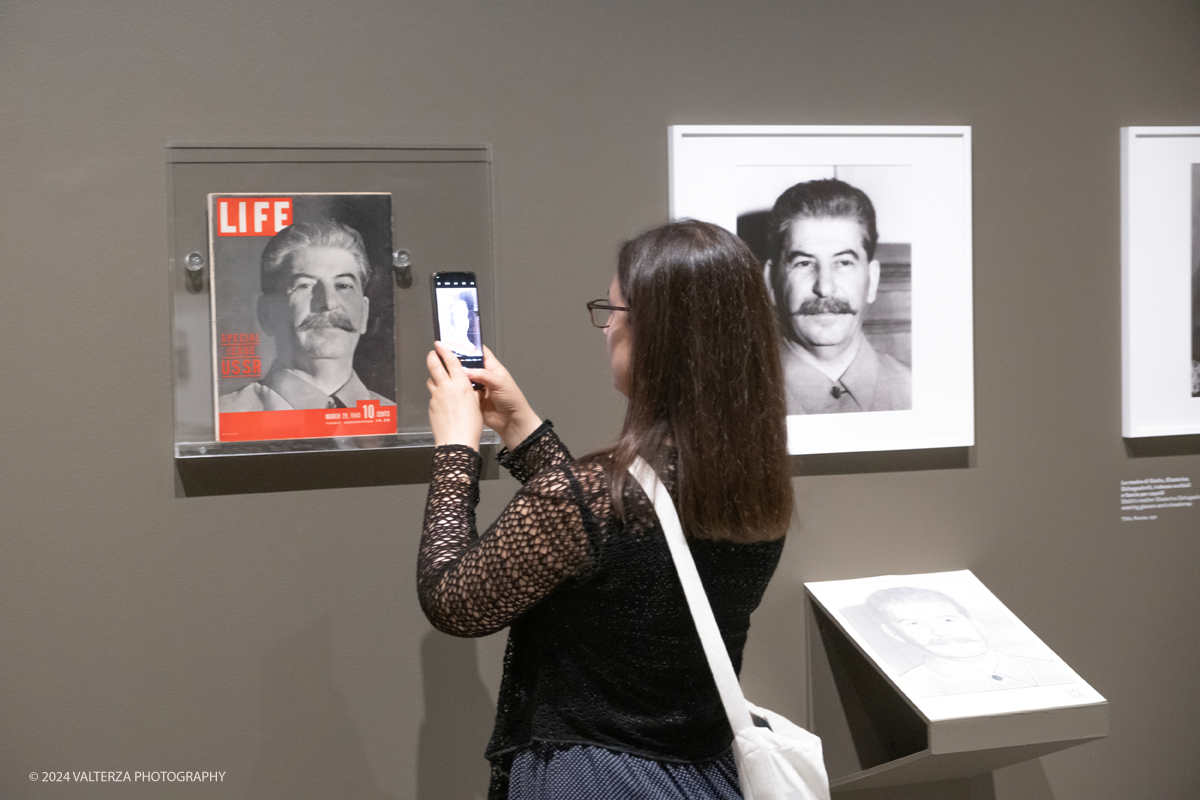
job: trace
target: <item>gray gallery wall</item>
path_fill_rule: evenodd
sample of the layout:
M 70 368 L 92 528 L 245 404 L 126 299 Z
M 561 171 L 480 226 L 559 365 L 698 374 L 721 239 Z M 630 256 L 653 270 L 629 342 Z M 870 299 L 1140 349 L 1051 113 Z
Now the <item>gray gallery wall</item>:
M 478 795 L 504 637 L 459 641 L 431 631 L 417 606 L 412 578 L 425 487 L 417 482 L 372 487 L 363 459 L 340 462 L 356 487 L 192 497 L 181 492 L 172 458 L 166 144 L 491 144 L 500 350 L 532 400 L 578 452 L 600 445 L 618 428 L 623 403 L 610 387 L 601 338 L 588 324 L 582 303 L 605 292 L 619 241 L 667 215 L 666 126 L 677 123 L 973 125 L 976 441 L 966 464 L 814 461 L 797 466 L 798 521 L 752 632 L 743 682 L 752 698 L 804 720 L 803 581 L 968 567 L 1112 703 L 1109 738 L 998 772 L 990 791 L 1000 800 L 1200 796 L 1200 719 L 1192 686 L 1200 648 L 1199 509 L 1176 509 L 1149 523 L 1120 522 L 1120 479 L 1200 474 L 1200 447 L 1192 440 L 1131 449 L 1120 439 L 1119 126 L 1200 124 L 1200 8 L 1194 0 L 965 0 L 484 2 L 477 0 L 307 2 L 0 2 L 0 357 L 0 611 L 0 796 L 8 798 L 467 798 Z M 27 776 L 42 770 L 224 770 L 220 785 L 42 785 Z M 481 517 L 493 516 L 516 485 L 505 476 L 484 486 Z

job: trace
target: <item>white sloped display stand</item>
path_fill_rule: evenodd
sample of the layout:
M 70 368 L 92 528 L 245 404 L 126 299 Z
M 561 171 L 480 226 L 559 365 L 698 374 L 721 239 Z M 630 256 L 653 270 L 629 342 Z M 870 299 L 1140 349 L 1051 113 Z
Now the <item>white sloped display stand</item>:
M 823 738 L 832 791 L 837 792 L 968 778 L 1105 736 L 1108 728 L 1108 702 L 1085 682 L 990 593 L 970 571 L 894 576 L 806 584 L 809 601 L 809 686 L 812 729 Z

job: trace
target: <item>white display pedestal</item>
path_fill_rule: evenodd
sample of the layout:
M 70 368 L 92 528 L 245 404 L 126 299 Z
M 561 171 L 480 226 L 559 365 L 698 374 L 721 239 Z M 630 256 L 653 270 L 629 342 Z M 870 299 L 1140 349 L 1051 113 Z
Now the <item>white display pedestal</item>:
M 1047 648 L 984 588 L 970 572 L 917 575 L 809 584 L 809 701 L 811 729 L 821 737 L 834 793 L 968 778 L 1105 736 L 1108 728 L 1108 703 Z M 945 623 L 961 625 L 969 632 L 954 638 L 936 630 L 927 640 L 944 656 L 940 642 L 964 642 L 950 646 L 971 654 L 962 664 L 997 658 L 1024 681 L 1004 674 L 987 676 L 1007 689 L 972 690 L 944 677 L 966 668 L 949 657 L 940 658 L 891 633 L 902 625 L 917 628 L 921 620 L 897 621 L 892 614 L 898 607 L 895 592 L 916 591 L 912 616 L 939 610 L 937 595 L 945 597 L 964 613 L 946 610 Z M 892 604 L 873 609 L 863 600 L 880 589 L 892 592 Z M 1045 668 L 1032 677 L 1021 664 Z M 971 629 L 986 631 L 973 646 Z M 1002 654 L 1001 648 L 1021 655 Z

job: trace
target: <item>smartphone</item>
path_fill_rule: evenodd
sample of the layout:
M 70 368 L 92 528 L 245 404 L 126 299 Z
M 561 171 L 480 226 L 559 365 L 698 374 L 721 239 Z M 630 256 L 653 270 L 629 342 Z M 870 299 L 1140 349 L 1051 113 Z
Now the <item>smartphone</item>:
M 433 318 L 435 337 L 454 352 L 465 368 L 483 368 L 483 355 L 477 286 L 475 272 L 436 272 L 431 277 L 433 304 Z

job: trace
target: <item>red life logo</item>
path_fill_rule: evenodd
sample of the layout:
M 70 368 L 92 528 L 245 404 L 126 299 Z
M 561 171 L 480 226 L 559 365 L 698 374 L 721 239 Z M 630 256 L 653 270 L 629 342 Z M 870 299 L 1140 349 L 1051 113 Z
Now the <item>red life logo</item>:
M 280 197 L 255 198 L 247 197 L 223 197 L 216 199 L 217 229 L 218 236 L 273 236 L 292 223 L 292 197 Z

